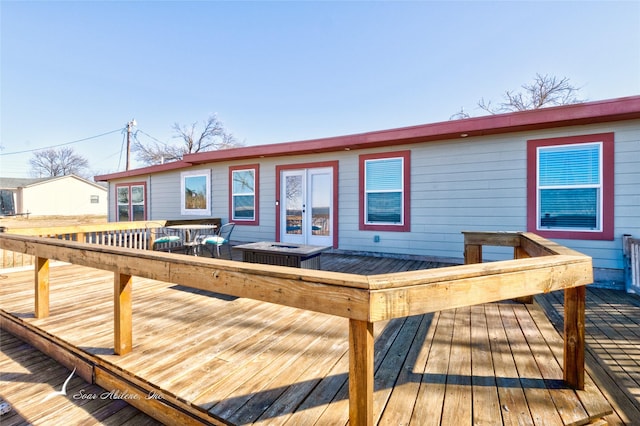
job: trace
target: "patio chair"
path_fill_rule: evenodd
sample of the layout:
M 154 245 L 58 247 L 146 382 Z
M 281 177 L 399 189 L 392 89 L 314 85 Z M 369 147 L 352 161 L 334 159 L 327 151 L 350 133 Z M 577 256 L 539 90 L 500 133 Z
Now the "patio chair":
M 217 257 L 221 258 L 221 247 L 227 246 L 228 250 L 229 259 L 231 259 L 231 250 L 230 237 L 233 230 L 235 226 L 235 223 L 228 223 L 221 226 L 217 234 L 215 235 L 206 235 L 200 238 L 200 242 L 204 247 L 208 247 L 211 253 L 211 257 L 215 257 L 215 253 L 217 253 Z
M 156 251 L 165 251 L 170 252 L 177 249 L 180 250 L 183 248 L 183 236 L 181 230 L 167 228 L 162 224 L 158 223 L 156 224 L 147 224 L 146 226 L 152 240 L 152 250 Z

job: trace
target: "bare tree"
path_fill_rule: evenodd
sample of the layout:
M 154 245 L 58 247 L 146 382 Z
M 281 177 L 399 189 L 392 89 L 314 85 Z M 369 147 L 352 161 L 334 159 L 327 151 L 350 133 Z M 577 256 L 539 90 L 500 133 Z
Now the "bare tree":
M 181 160 L 185 154 L 203 152 L 215 150 L 226 149 L 243 145 L 230 133 L 225 130 L 221 121 L 214 114 L 204 121 L 201 128 L 197 122 L 193 123 L 189 126 L 182 125 L 175 123 L 172 128 L 175 134 L 174 139 L 180 139 L 182 143 L 178 145 L 165 144 L 156 140 L 155 142 L 144 144 L 136 139 L 133 149 L 136 153 L 136 158 L 147 165 L 160 164 L 173 161 Z
M 471 117 L 465 110 L 464 112 L 464 107 L 461 107 L 460 111 L 450 116 L 449 120 L 454 120 L 470 118 Z
M 487 101 L 483 98 L 478 102 L 478 106 L 482 109 L 492 114 L 538 109 L 543 107 L 572 104 L 584 102 L 585 101 L 577 98 L 577 92 L 581 89 L 572 85 L 567 77 L 560 78 L 546 74 L 544 75 L 537 73 L 532 83 L 521 85 L 522 91 L 506 91 L 504 94 L 504 101 L 494 106 L 491 101 Z
M 73 149 L 68 147 L 64 147 L 57 149 L 51 149 L 35 152 L 29 162 L 32 168 L 32 175 L 43 177 L 50 177 L 63 176 L 71 174 L 82 175 L 83 171 L 88 167 L 88 163 L 87 159 L 75 153 Z

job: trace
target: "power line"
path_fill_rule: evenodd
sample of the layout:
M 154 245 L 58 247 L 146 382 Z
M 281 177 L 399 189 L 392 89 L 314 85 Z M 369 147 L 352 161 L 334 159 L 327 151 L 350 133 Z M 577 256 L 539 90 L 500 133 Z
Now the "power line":
M 138 128 L 138 129 L 134 135 L 134 136 L 138 142 L 140 142 L 137 138 L 137 133 L 141 133 L 146 136 L 155 141 L 165 146 L 165 147 L 169 145 L 168 144 L 164 142 L 163 142 L 151 135 L 143 131 Z
M 108 132 L 93 136 L 73 141 L 59 144 L 46 147 L 32 149 L 28 150 L 18 151 L 7 153 L 0 153 L 0 156 L 6 156 L 10 155 L 21 154 L 49 149 L 58 147 L 77 143 L 97 138 L 108 135 L 113 133 L 120 132 L 124 130 L 124 128 L 119 128 Z

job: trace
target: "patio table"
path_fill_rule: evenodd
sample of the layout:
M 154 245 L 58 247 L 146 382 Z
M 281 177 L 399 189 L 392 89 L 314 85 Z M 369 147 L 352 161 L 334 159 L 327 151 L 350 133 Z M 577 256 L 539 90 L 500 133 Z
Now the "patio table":
M 216 229 L 218 227 L 213 224 L 181 224 L 179 225 L 170 225 L 165 227 L 167 228 L 181 230 L 185 233 L 184 244 L 188 252 L 198 257 L 200 245 L 197 239 L 199 235 L 204 235 Z

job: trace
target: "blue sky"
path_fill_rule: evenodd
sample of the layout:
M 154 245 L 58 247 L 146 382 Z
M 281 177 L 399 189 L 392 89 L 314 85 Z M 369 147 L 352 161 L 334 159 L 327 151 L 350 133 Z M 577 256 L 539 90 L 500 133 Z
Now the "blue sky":
M 483 114 L 475 105 L 481 97 L 499 102 L 504 90 L 515 90 L 539 73 L 569 78 L 584 99 L 599 100 L 640 94 L 640 1 L 441 2 L 431 1 L 296 1 L 216 2 L 126 1 L 42 2 L 1 0 L 0 177 L 30 177 L 31 150 L 64 144 L 111 132 L 107 135 L 67 145 L 88 159 L 92 175 L 125 170 L 122 129 L 135 117 L 139 130 L 165 143 L 176 143 L 171 125 L 202 121 L 214 113 L 240 141 L 253 145 L 302 140 L 444 121 L 462 108 L 473 116 Z M 138 132 L 141 142 L 151 140 Z

